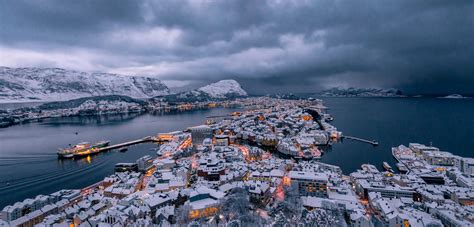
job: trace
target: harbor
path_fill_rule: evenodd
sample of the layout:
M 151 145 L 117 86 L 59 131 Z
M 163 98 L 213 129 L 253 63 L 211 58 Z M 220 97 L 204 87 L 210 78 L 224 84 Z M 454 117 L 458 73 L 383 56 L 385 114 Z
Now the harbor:
M 103 139 L 116 143 L 133 140 L 158 133 L 185 129 L 190 126 L 204 123 L 208 116 L 226 116 L 243 109 L 228 109 L 216 108 L 208 110 L 196 111 L 177 114 L 153 115 L 143 115 L 132 119 L 115 117 L 71 117 L 56 120 L 52 119 L 37 123 L 19 125 L 0 131 L 1 151 L 3 155 L 0 168 L 0 185 L 11 184 L 9 188 L 0 187 L 0 197 L 5 198 L 0 204 L 4 206 L 9 203 L 41 193 L 47 193 L 64 187 L 71 188 L 81 188 L 94 183 L 113 171 L 115 163 L 128 162 L 149 153 L 154 143 L 143 143 L 128 147 L 128 151 L 124 153 L 111 151 L 76 160 L 58 160 L 56 153 L 58 147 L 63 147 L 68 144 L 74 144 L 84 141 L 94 142 Z M 362 138 L 373 138 L 379 142 L 379 146 L 373 147 L 363 143 L 339 143 L 324 151 L 320 160 L 327 163 L 340 166 L 344 173 L 348 174 L 360 168 L 361 164 L 370 162 L 378 166 L 385 160 L 396 170 L 396 162 L 391 153 L 391 143 L 406 144 L 410 141 L 420 141 L 428 144 L 433 140 L 438 147 L 451 150 L 457 155 L 470 156 L 469 148 L 474 146 L 468 134 L 474 129 L 466 118 L 459 119 L 458 115 L 467 116 L 474 110 L 463 109 L 474 105 L 462 105 L 469 100 L 457 103 L 442 102 L 438 99 L 383 99 L 331 98 L 325 100 L 325 105 L 330 107 L 329 111 L 334 118 L 332 124 Z M 369 117 L 371 112 L 383 108 L 398 114 L 392 116 L 380 115 Z M 439 113 L 445 117 L 446 121 L 435 121 L 422 117 L 432 113 Z M 435 129 L 446 128 L 453 133 L 453 140 L 443 140 L 445 134 Z M 391 127 L 378 127 L 373 123 L 374 127 L 368 127 L 364 122 L 370 122 L 374 118 L 380 123 Z M 422 128 L 430 134 L 415 134 L 414 128 Z M 407 128 L 403 125 L 392 122 L 405 122 L 413 127 Z M 46 177 L 55 181 L 42 181 Z M 37 174 L 43 170 L 49 174 Z M 71 177 L 59 177 L 66 173 Z M 84 174 L 88 174 L 88 178 L 80 178 Z M 416 112 L 414 106 L 422 108 Z M 28 144 L 23 140 L 28 137 Z M 18 168 L 12 169 L 12 164 Z
M 104 142 L 95 143 L 104 151 L 128 147 L 151 145 L 147 148 L 123 153 L 129 155 L 141 150 L 141 154 L 135 158 L 115 163 L 109 170 L 114 172 L 81 189 L 65 189 L 23 200 L 5 207 L 3 220 L 12 225 L 55 224 L 70 224 L 79 225 L 91 222 L 108 223 L 111 218 L 125 217 L 124 224 L 140 220 L 148 225 L 160 223 L 179 224 L 201 221 L 212 222 L 214 216 L 225 215 L 225 200 L 234 193 L 234 189 L 243 190 L 249 197 L 247 206 L 267 212 L 269 216 L 263 216 L 261 222 L 268 222 L 279 218 L 278 213 L 286 197 L 292 196 L 287 188 L 295 188 L 294 194 L 308 213 L 315 215 L 326 215 L 328 220 L 339 220 L 350 224 L 361 223 L 368 225 L 375 223 L 385 226 L 419 223 L 420 214 L 432 225 L 439 226 L 451 223 L 462 226 L 469 225 L 469 210 L 466 206 L 472 205 L 473 201 L 469 196 L 472 192 L 473 158 L 458 156 L 435 147 L 416 143 L 394 147 L 391 154 L 399 163 L 407 168 L 407 173 L 396 173 L 388 160 L 372 164 L 363 164 L 357 170 L 345 175 L 339 166 L 323 162 L 315 157 L 321 155 L 320 147 L 337 147 L 342 133 L 324 119 L 316 121 L 301 108 L 294 108 L 295 104 L 317 107 L 314 102 L 276 100 L 265 98 L 246 100 L 249 104 L 264 103 L 276 109 L 268 111 L 266 106 L 253 110 L 245 110 L 241 115 L 210 124 L 187 127 L 183 129 L 160 133 L 117 144 L 103 146 Z M 137 208 L 136 204 L 160 215 L 165 214 L 172 218 L 158 219 L 154 218 L 142 219 L 127 211 Z M 104 152 L 103 156 L 110 157 L 121 154 Z M 182 202 L 178 201 L 177 193 L 183 193 Z M 450 197 L 440 196 L 434 187 Z M 419 204 L 430 207 L 429 211 L 420 208 Z M 275 150 L 267 151 L 262 148 L 273 146 Z M 25 215 L 16 211 L 30 209 Z M 32 208 L 30 203 L 42 205 Z M 324 203 L 332 204 L 320 209 Z M 95 145 L 79 143 L 87 147 Z M 184 212 L 180 207 L 189 207 Z M 160 142 L 160 146 L 149 142 Z M 298 223 L 308 223 L 305 219 Z M 277 155 L 286 154 L 289 158 Z M 382 166 L 381 172 L 376 166 Z M 223 218 L 220 222 L 229 222 Z M 455 211 L 459 215 L 451 215 Z
M 57 152 L 58 158 L 62 159 L 71 158 L 79 158 L 97 154 L 101 152 L 109 151 L 110 150 L 122 148 L 137 144 L 143 143 L 154 142 L 159 142 L 161 141 L 152 136 L 148 136 L 141 139 L 134 140 L 121 143 L 112 145 L 109 145 L 110 141 L 101 141 L 93 145 L 87 142 L 82 142 L 70 148 L 66 149 L 61 149 Z

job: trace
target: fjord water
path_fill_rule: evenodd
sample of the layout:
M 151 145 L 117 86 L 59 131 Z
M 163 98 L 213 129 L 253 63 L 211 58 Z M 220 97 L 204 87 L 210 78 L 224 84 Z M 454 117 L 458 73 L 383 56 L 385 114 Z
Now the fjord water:
M 156 145 L 149 143 L 130 146 L 127 152 L 110 151 L 78 160 L 58 160 L 56 152 L 59 148 L 85 141 L 93 143 L 102 140 L 110 140 L 111 144 L 114 144 L 141 138 L 161 132 L 167 132 L 179 130 L 184 130 L 188 127 L 203 124 L 208 116 L 215 116 L 224 115 L 236 110 L 229 108 L 220 108 L 208 110 L 194 110 L 186 112 L 179 112 L 153 115 L 149 114 L 137 115 L 117 115 L 97 117 L 77 117 L 50 119 L 39 122 L 17 125 L 7 128 L 0 128 L 0 209 L 9 204 L 28 198 L 34 197 L 38 194 L 47 194 L 62 189 L 72 189 L 85 187 L 101 180 L 114 172 L 114 164 L 121 162 L 134 162 L 139 158 L 147 154 L 156 155 L 152 150 Z
M 236 109 L 213 109 L 158 115 L 123 115 L 100 117 L 78 117 L 51 119 L 41 122 L 26 124 L 0 129 L 0 207 L 40 194 L 46 194 L 65 188 L 82 188 L 101 180 L 112 173 L 116 162 L 133 162 L 138 158 L 147 154 L 154 154 L 152 144 L 143 144 L 130 147 L 126 153 L 112 151 L 76 161 L 70 160 L 58 160 L 55 153 L 58 148 L 84 141 L 95 142 L 99 140 L 110 140 L 112 144 L 131 140 L 158 133 L 184 129 L 204 122 L 206 116 L 220 115 L 234 111 Z M 474 99 L 402 98 L 323 98 L 330 114 L 336 119 L 331 123 L 345 134 L 378 141 L 380 145 L 376 147 L 363 143 L 348 140 L 334 145 L 331 150 L 323 155 L 322 161 L 340 166 L 346 175 L 359 168 L 362 163 L 374 163 L 380 170 L 382 161 L 387 161 L 394 167 L 394 160 L 391 155 L 391 147 L 411 142 L 430 143 L 442 149 L 458 155 L 470 157 L 474 157 Z
M 414 98 L 323 98 L 330 114 L 336 119 L 331 123 L 346 135 L 354 136 L 379 142 L 379 146 L 374 147 L 372 145 L 346 139 L 341 143 L 334 145 L 331 150 L 324 155 L 322 161 L 340 166 L 346 175 L 360 168 L 361 164 L 368 163 L 375 165 L 378 169 L 382 171 L 382 162 L 387 161 L 394 169 L 396 161 L 391 154 L 391 148 L 403 144 L 407 147 L 410 142 L 423 143 L 429 145 L 430 143 L 444 151 L 448 151 L 454 154 L 466 157 L 474 157 L 474 99 Z

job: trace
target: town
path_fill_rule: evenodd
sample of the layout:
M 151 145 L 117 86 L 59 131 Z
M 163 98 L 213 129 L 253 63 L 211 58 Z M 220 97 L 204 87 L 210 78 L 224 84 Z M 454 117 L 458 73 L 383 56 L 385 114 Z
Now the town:
M 81 116 L 102 116 L 113 117 L 119 115 L 125 115 L 132 118 L 144 113 L 149 113 L 153 114 L 157 113 L 183 111 L 187 111 L 195 109 L 207 109 L 217 107 L 232 107 L 239 104 L 232 100 L 222 99 L 196 100 L 179 100 L 176 102 L 167 100 L 166 98 L 136 99 L 127 96 L 113 95 L 107 96 L 100 96 L 75 99 L 67 101 L 55 102 L 39 104 L 37 106 L 12 109 L 0 109 L 0 128 L 7 127 L 18 124 L 40 121 L 47 119 L 68 117 Z
M 101 181 L 82 189 L 66 189 L 47 195 L 40 195 L 5 207 L 1 212 L 0 226 L 237 226 L 364 226 L 474 226 L 474 159 L 457 156 L 429 145 L 413 143 L 392 148 L 392 155 L 398 162 L 394 170 L 385 162 L 383 171 L 370 164 L 363 164 L 360 169 L 345 176 L 339 167 L 321 162 L 325 147 L 331 146 L 343 138 L 343 133 L 331 124 L 332 116 L 326 113 L 326 108 L 321 100 L 311 98 L 307 99 L 293 100 L 262 97 L 237 99 L 232 103 L 242 106 L 242 111 L 223 116 L 212 116 L 206 119 L 205 124 L 174 132 L 160 133 L 154 136 L 153 140 L 157 145 L 156 152 L 129 163 L 116 163 L 114 174 L 106 177 Z

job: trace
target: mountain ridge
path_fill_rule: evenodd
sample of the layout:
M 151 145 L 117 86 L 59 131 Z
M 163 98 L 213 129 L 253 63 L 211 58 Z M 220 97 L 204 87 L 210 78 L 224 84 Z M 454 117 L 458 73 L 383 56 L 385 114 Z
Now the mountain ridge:
M 201 87 L 190 91 L 186 91 L 167 95 L 163 96 L 163 98 L 170 102 L 186 102 L 209 101 L 215 100 L 230 99 L 240 97 L 247 97 L 248 95 L 247 93 L 241 86 L 237 81 L 230 79 L 221 80 Z
M 165 95 L 170 93 L 169 88 L 158 79 L 152 77 L 138 76 L 131 76 L 108 73 L 93 73 L 62 69 L 63 68 L 38 68 L 34 67 L 14 68 L 0 66 L 0 102 L 9 102 L 16 101 L 20 102 L 29 101 L 62 101 L 85 97 L 101 96 L 108 95 L 121 95 L 136 98 L 148 98 L 160 95 Z

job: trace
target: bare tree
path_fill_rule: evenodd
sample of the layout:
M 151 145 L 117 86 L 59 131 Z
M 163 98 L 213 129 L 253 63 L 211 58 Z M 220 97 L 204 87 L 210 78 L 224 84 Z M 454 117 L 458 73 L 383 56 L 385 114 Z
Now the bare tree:
M 177 209 L 176 210 L 176 220 L 177 224 L 186 224 L 190 222 L 189 214 L 191 210 L 191 208 L 188 204 L 182 206 Z
M 283 201 L 279 202 L 275 208 L 270 212 L 275 216 L 275 220 L 276 224 L 281 223 L 287 223 L 289 222 L 294 223 L 300 219 L 302 214 L 303 208 L 301 198 L 299 194 L 297 186 L 292 185 L 285 188 L 285 197 Z
M 238 223 L 242 226 L 254 226 L 264 224 L 264 220 L 253 212 L 251 209 L 248 193 L 244 189 L 240 188 L 234 188 L 230 193 L 230 194 L 225 197 L 221 204 L 221 208 L 219 214 L 223 216 L 228 222 L 234 224 Z

